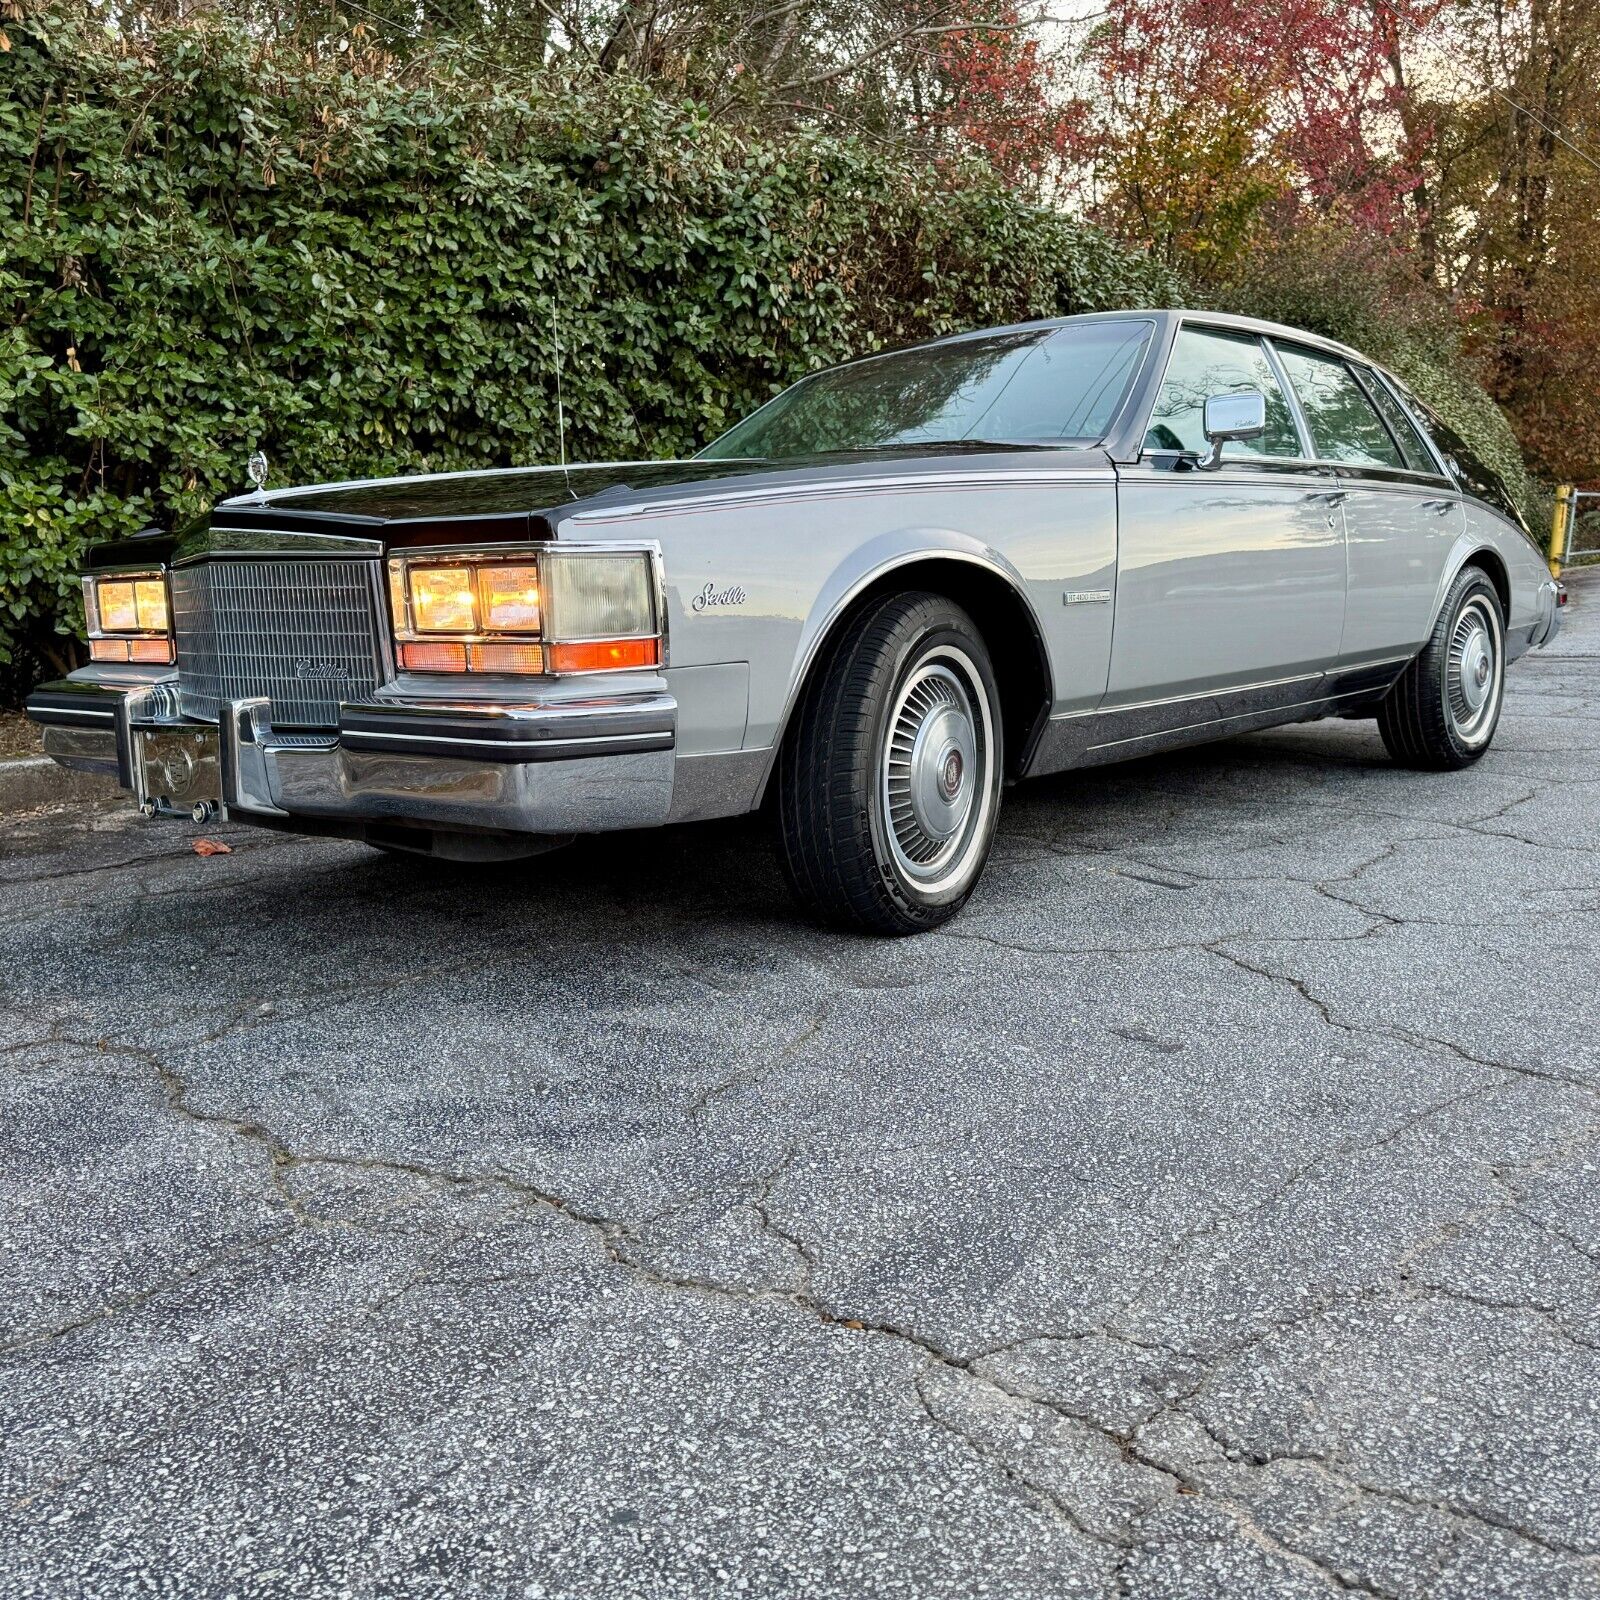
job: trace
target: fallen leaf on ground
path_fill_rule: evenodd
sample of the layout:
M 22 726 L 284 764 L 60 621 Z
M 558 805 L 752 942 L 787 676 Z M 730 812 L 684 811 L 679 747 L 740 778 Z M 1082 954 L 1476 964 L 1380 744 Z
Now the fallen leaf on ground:
M 224 843 L 206 838 L 199 838 L 193 841 L 192 846 L 195 853 L 203 857 L 232 853 L 232 847 Z

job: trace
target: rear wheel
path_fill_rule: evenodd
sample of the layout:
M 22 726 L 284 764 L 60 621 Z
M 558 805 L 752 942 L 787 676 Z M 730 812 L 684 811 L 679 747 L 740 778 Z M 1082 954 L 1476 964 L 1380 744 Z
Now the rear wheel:
M 998 812 L 1002 765 L 1000 704 L 989 654 L 975 625 L 962 609 L 940 595 L 913 593 L 873 601 L 854 619 L 812 676 L 781 756 L 777 782 L 781 851 L 786 874 L 799 903 L 826 922 L 879 933 L 905 934 L 935 928 L 959 911 L 978 880 L 989 853 Z
M 1503 699 L 1505 663 L 1504 619 L 1497 590 L 1481 568 L 1467 567 L 1452 584 L 1427 645 L 1407 669 L 1378 708 L 1378 727 L 1391 756 L 1400 764 L 1425 770 L 1455 770 L 1473 763 L 1488 749 L 1498 724 Z

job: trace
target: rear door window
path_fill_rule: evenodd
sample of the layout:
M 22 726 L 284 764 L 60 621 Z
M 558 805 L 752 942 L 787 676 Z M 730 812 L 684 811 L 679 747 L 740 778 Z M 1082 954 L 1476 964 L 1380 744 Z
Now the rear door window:
M 1303 453 L 1290 408 L 1260 341 L 1256 336 L 1185 325 L 1177 333 L 1168 367 L 1150 419 L 1145 442 L 1145 450 L 1202 453 L 1207 449 L 1203 417 L 1205 399 L 1213 395 L 1259 390 L 1265 398 L 1267 427 L 1263 436 L 1253 441 L 1230 441 L 1226 447 L 1228 456 L 1299 459 Z
M 1459 483 L 1473 496 L 1493 506 L 1526 531 L 1526 524 L 1503 479 L 1474 454 L 1461 437 L 1431 408 L 1418 401 L 1415 395 L 1407 391 L 1407 402 L 1418 410 L 1433 441 Z
M 1393 468 L 1405 467 L 1401 451 L 1353 374 L 1342 360 L 1327 353 L 1291 345 L 1276 346 L 1306 419 L 1318 459 L 1342 463 Z
M 1438 475 L 1439 468 L 1412 420 L 1384 382 L 1374 373 L 1361 369 L 1364 385 L 1401 449 L 1409 470 Z

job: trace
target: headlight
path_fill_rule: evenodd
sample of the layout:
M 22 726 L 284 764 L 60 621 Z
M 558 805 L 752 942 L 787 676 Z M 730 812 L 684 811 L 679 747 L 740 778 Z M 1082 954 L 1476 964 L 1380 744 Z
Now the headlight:
M 390 557 L 389 588 L 399 665 L 410 672 L 576 673 L 660 666 L 663 660 L 654 557 L 650 550 L 580 549 L 544 549 Z
M 157 571 L 88 576 L 82 579 L 91 658 L 100 662 L 168 664 L 174 657 L 166 576 Z
M 507 564 L 487 564 L 478 569 L 477 593 L 482 624 L 485 629 L 495 632 L 538 634 L 541 628 L 540 584 L 538 568 L 531 564 Z
M 473 577 L 470 567 L 419 567 L 411 572 L 411 601 L 413 625 L 420 633 L 474 633 L 478 631 L 473 589 Z

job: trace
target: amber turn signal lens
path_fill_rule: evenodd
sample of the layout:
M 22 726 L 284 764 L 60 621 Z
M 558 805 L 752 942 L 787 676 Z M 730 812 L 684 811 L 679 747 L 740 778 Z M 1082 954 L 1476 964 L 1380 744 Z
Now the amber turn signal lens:
M 114 662 L 125 663 L 129 660 L 130 641 L 123 639 L 96 638 L 88 642 L 91 659 L 97 662 Z
M 532 644 L 431 642 L 402 643 L 399 647 L 399 665 L 409 671 L 538 674 L 544 672 L 544 652 L 541 646 Z
M 537 568 L 532 565 L 493 563 L 478 568 L 480 613 L 484 631 L 521 634 L 538 634 L 541 624 L 540 594 Z
M 161 664 L 170 664 L 174 658 L 173 646 L 170 639 L 141 639 L 129 640 L 130 659 L 135 662 Z
M 468 665 L 473 672 L 540 674 L 544 669 L 544 651 L 540 645 L 509 643 L 471 644 L 468 648 Z
M 418 632 L 441 633 L 470 633 L 478 631 L 472 570 L 464 566 L 450 567 L 413 567 L 409 573 L 412 623 Z
M 403 643 L 399 648 L 400 665 L 408 670 L 427 671 L 462 672 L 467 670 L 466 647 L 463 643 L 441 642 Z
M 589 672 L 653 666 L 659 663 L 659 640 L 652 638 L 551 644 L 549 648 L 551 670 L 557 673 Z

